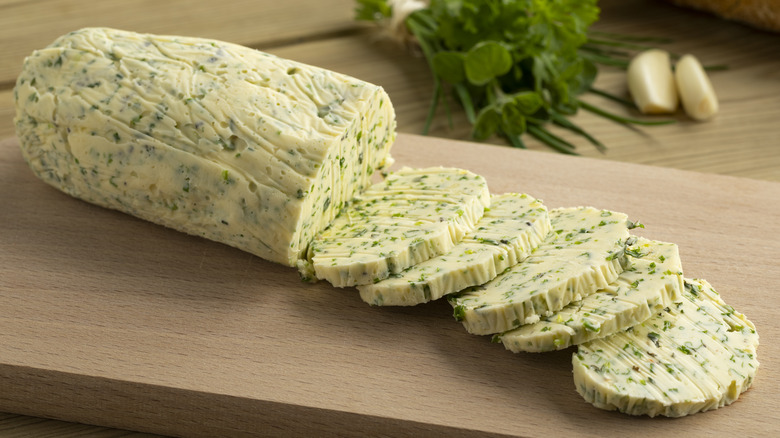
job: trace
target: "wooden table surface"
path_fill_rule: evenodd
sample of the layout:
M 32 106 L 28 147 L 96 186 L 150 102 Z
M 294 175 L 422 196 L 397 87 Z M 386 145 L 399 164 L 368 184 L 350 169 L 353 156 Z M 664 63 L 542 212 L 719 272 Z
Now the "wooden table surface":
M 71 0 L 0 0 L 0 140 L 14 136 L 12 88 L 24 57 L 33 50 L 45 46 L 61 34 L 84 26 L 108 26 L 143 32 L 209 37 L 247 45 L 282 56 L 349 74 L 386 87 L 398 114 L 398 131 L 405 133 L 420 133 L 431 93 L 431 80 L 424 60 L 410 55 L 392 42 L 380 39 L 372 27 L 354 22 L 352 0 L 225 0 L 218 2 L 174 0 L 168 1 L 139 0 L 134 2 Z M 583 112 L 575 119 L 609 147 L 604 155 L 578 139 L 578 152 L 588 157 L 780 182 L 780 36 L 721 20 L 705 14 L 677 8 L 656 0 L 601 0 L 602 16 L 596 29 L 631 34 L 671 37 L 674 42 L 663 47 L 675 52 L 696 54 L 705 64 L 728 64 L 729 70 L 710 73 L 721 103 L 721 111 L 714 120 L 704 123 L 692 122 L 680 112 L 674 125 L 631 130 Z M 4 436 L 87 436 L 92 437 L 143 436 L 138 433 L 18 415 L 0 413 L 0 433 Z M 430 135 L 453 139 L 468 139 L 469 130 L 462 115 L 456 113 L 452 129 L 443 117 L 438 118 Z M 623 96 L 626 92 L 624 72 L 602 67 L 597 86 Z M 621 108 L 595 95 L 585 99 L 620 112 Z M 543 145 L 528 139 L 528 148 L 548 152 Z

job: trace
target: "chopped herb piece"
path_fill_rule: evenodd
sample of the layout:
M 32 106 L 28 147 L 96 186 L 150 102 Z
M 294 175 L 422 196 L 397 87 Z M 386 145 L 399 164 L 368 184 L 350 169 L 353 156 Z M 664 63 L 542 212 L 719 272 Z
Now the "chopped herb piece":
M 598 333 L 600 330 L 600 325 L 592 322 L 589 320 L 585 319 L 584 321 L 583 319 L 583 327 L 588 331 Z
M 659 334 L 654 332 L 650 332 L 649 334 L 648 332 L 648 338 L 654 343 L 656 347 L 660 347 L 660 336 Z

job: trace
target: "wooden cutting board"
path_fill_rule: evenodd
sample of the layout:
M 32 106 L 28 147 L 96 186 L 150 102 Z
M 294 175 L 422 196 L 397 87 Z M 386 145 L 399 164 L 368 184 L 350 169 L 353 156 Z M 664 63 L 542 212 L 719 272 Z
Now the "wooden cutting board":
M 588 205 L 625 212 L 646 224 L 643 236 L 679 243 L 687 277 L 707 278 L 727 301 L 755 322 L 762 340 L 758 355 L 761 365 L 753 388 L 731 407 L 680 419 L 632 417 L 593 408 L 577 395 L 571 378 L 571 350 L 546 354 L 513 354 L 484 337 L 470 335 L 452 318 L 450 305 L 441 301 L 410 308 L 375 308 L 362 303 L 355 290 L 301 283 L 296 272 L 223 245 L 189 236 L 75 200 L 36 180 L 23 161 L 15 139 L 0 141 L 0 411 L 5 411 L 165 434 L 197 436 L 284 435 L 325 435 L 560 436 L 564 434 L 590 436 L 710 436 L 734 430 L 745 436 L 772 436 L 780 432 L 780 379 L 777 310 L 780 306 L 780 184 L 405 135 L 400 135 L 393 152 L 400 166 L 460 166 L 485 175 L 493 192 L 522 191 L 543 199 L 549 207 Z

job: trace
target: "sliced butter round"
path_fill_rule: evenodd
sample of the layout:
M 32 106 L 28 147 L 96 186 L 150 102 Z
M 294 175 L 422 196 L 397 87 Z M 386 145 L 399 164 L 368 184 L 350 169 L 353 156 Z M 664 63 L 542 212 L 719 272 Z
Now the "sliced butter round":
M 676 244 L 639 238 L 627 250 L 629 264 L 616 281 L 595 293 L 571 304 L 533 324 L 528 324 L 496 336 L 506 348 L 514 352 L 543 352 L 563 349 L 622 331 L 651 317 L 660 309 L 680 300 L 683 287 L 681 262 Z
M 485 178 L 462 169 L 434 167 L 422 169 L 403 168 L 391 174 L 383 181 L 373 185 L 357 198 L 312 242 L 310 247 L 311 263 L 317 278 L 326 280 L 338 288 L 373 283 L 452 249 L 468 232 L 472 231 L 490 203 L 490 196 Z
M 421 263 L 379 282 L 358 287 L 362 299 L 372 305 L 389 305 L 398 306 L 419 304 L 438 299 L 445 295 L 488 282 L 507 269 L 526 258 L 541 242 L 550 231 L 550 221 L 547 209 L 541 201 L 525 194 L 509 193 L 491 196 L 491 204 L 475 229 L 450 251 Z
M 600 408 L 638 415 L 678 417 L 718 408 L 732 403 L 751 385 L 759 364 L 756 355 L 759 339 L 754 324 L 724 302 L 710 284 L 703 280 L 686 280 L 682 301 L 659 312 L 656 316 L 628 330 L 609 337 L 581 344 L 577 353 L 572 356 L 575 388 L 587 401 Z
M 550 212 L 552 231 L 545 240 L 527 259 L 485 284 L 448 296 L 456 319 L 461 321 L 470 333 L 483 335 L 503 332 L 532 322 L 561 309 L 572 301 L 579 300 L 614 282 L 623 269 L 621 256 L 629 235 L 629 223 L 626 214 L 586 207 L 554 209 Z

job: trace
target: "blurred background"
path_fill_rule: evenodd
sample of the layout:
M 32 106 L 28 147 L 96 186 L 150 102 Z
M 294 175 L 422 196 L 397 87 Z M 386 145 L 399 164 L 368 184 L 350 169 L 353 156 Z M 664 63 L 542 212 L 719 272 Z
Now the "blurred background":
M 106 26 L 141 32 L 207 37 L 241 44 L 307 63 L 342 72 L 382 86 L 389 92 L 397 111 L 399 132 L 421 133 L 432 92 L 432 79 L 424 59 L 384 36 L 372 23 L 354 21 L 354 0 L 225 0 L 218 2 L 179 0 L 160 1 L 14 0 L 2 0 L 0 8 L 0 139 L 13 136 L 12 88 L 25 56 L 35 49 L 46 46 L 63 33 L 86 26 Z M 678 124 L 632 130 L 583 111 L 574 120 L 607 145 L 607 152 L 602 154 L 581 138 L 559 133 L 578 145 L 578 154 L 604 159 L 640 163 L 769 180 L 780 181 L 780 76 L 780 36 L 771 30 L 780 27 L 779 2 L 757 0 L 749 2 L 693 0 L 679 0 L 735 17 L 729 21 L 715 14 L 673 5 L 669 0 L 603 0 L 598 2 L 602 12 L 593 29 L 630 35 L 670 38 L 671 42 L 658 47 L 680 54 L 693 53 L 704 65 L 727 65 L 728 69 L 709 73 L 720 102 L 720 113 L 711 122 L 696 123 L 678 111 Z M 461 111 L 455 106 L 451 126 L 441 108 L 429 135 L 464 140 L 470 139 L 470 127 Z M 601 66 L 596 86 L 617 95 L 628 97 L 624 70 Z M 640 115 L 599 96 L 586 95 L 584 100 L 628 116 Z M 738 10 L 738 4 L 754 5 L 758 10 L 751 15 Z M 550 150 L 529 137 L 526 142 L 530 149 Z
M 224 0 L 219 2 L 178 0 L 161 1 L 13 0 L 2 0 L 0 8 L 0 139 L 13 136 L 12 88 L 25 56 L 35 49 L 46 46 L 61 34 L 85 26 L 105 26 L 141 32 L 207 37 L 233 42 L 337 71 L 383 86 L 389 93 L 396 108 L 400 133 L 421 133 L 432 92 L 432 79 L 424 59 L 384 36 L 372 23 L 354 21 L 354 0 Z M 593 29 L 630 35 L 670 38 L 671 42 L 658 47 L 680 54 L 692 53 L 705 65 L 728 65 L 728 69 L 709 73 L 721 105 L 716 119 L 704 123 L 694 122 L 678 111 L 678 124 L 632 130 L 583 111 L 574 120 L 607 145 L 608 150 L 602 154 L 582 139 L 559 133 L 578 145 L 578 153 L 603 159 L 640 163 L 769 180 L 780 181 L 780 76 L 780 36 L 771 30 L 780 27 L 777 2 L 763 1 L 769 5 L 751 15 L 734 8 L 740 3 L 762 8 L 760 0 L 751 2 L 678 0 L 714 10 L 721 15 L 737 16 L 729 21 L 715 14 L 678 6 L 662 0 L 603 0 L 598 3 L 602 11 Z M 464 140 L 470 139 L 470 126 L 456 106 L 451 126 L 441 108 L 429 135 Z M 601 66 L 596 86 L 617 95 L 628 96 L 624 70 Z M 586 95 L 584 100 L 629 116 L 640 116 L 596 95 Z M 550 150 L 529 138 L 526 142 L 530 149 Z

